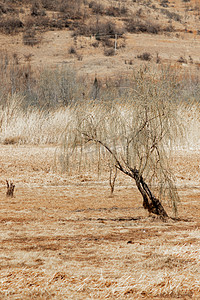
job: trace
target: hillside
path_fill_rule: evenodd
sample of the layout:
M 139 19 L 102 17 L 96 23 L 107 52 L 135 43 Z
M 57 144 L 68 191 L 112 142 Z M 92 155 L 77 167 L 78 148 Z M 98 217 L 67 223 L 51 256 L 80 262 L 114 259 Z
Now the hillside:
M 56 67 L 64 64 L 69 65 L 83 75 L 106 77 L 122 75 L 130 72 L 144 62 L 150 64 L 166 64 L 196 75 L 199 70 L 200 62 L 199 58 L 200 46 L 200 3 L 191 0 L 173 1 L 164 0 L 160 1 L 101 1 L 93 1 L 73 0 L 69 5 L 67 1 L 53 1 L 43 0 L 39 1 L 0 1 L 0 40 L 1 50 L 6 51 L 11 54 L 17 56 L 20 65 L 29 64 L 35 67 Z

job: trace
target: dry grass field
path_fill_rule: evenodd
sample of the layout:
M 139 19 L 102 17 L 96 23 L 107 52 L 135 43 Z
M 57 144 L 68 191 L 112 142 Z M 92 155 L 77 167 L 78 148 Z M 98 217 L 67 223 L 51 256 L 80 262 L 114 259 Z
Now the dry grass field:
M 198 203 L 200 195 L 200 177 L 199 173 L 200 155 L 198 151 L 177 151 L 174 155 L 173 165 L 178 179 L 178 188 L 182 202 L 179 207 L 179 220 L 170 219 L 166 222 L 147 215 L 142 206 L 141 198 L 132 181 L 120 175 L 117 181 L 114 194 L 111 198 L 107 175 L 103 174 L 100 181 L 96 180 L 95 174 L 79 175 L 72 178 L 54 172 L 52 168 L 55 154 L 55 146 L 26 146 L 6 145 L 1 147 L 0 159 L 1 163 L 0 178 L 1 183 L 0 192 L 1 197 L 0 224 L 1 243 L 0 252 L 0 299 L 7 299 L 178 299 L 200 299 L 200 236 L 199 225 L 200 209 Z M 15 198 L 6 198 L 6 179 L 11 179 L 16 185 Z M 166 203 L 166 209 L 170 211 Z

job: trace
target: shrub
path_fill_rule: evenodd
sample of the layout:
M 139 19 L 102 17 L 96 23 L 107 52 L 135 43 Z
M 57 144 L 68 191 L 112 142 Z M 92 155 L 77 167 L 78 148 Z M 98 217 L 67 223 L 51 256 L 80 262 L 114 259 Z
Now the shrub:
M 163 31 L 170 32 L 174 32 L 175 29 L 174 28 L 172 25 L 170 25 L 168 26 L 164 28 L 163 27 Z
M 106 36 L 104 35 L 111 37 L 109 38 L 114 38 L 116 33 L 117 34 L 119 38 L 119 36 L 123 36 L 124 32 L 124 29 L 122 28 L 117 27 L 113 22 L 109 21 L 105 22 L 107 23 L 102 22 L 97 25 L 96 30 L 96 34 L 101 36 L 102 35 Z
M 41 38 L 38 37 L 36 33 L 35 29 L 31 28 L 27 29 L 26 29 L 23 34 L 23 41 L 24 45 L 33 46 L 34 46 L 40 43 L 41 42 Z
M 114 56 L 115 55 L 115 51 L 114 48 L 106 48 L 104 51 L 104 55 L 107 56 Z
M 42 10 L 38 2 L 34 1 L 36 2 L 33 2 L 31 8 L 30 7 L 31 16 L 45 16 L 46 14 L 45 10 L 43 8 Z
M 12 6 L 11 2 L 10 4 L 11 4 L 10 6 L 8 3 L 4 3 L 8 1 L 3 0 L 5 1 L 1 1 L 0 4 L 0 14 L 2 14 L 13 13 L 11 14 L 17 13 L 17 9 Z
M 57 28 L 61 29 L 63 28 L 67 28 L 71 27 L 72 31 L 73 29 L 72 27 L 74 23 L 71 19 L 69 19 L 67 14 L 65 13 L 57 13 L 59 14 L 55 14 L 57 15 L 55 16 L 50 20 L 49 21 L 49 26 L 52 28 Z M 80 26 L 81 28 L 81 25 Z
M 109 39 L 111 38 L 104 36 L 106 37 L 102 37 L 101 39 L 103 46 L 107 47 L 111 47 L 110 48 L 114 46 L 114 44 L 113 39 Z
M 18 17 L 12 16 L 7 16 L 5 17 L 1 16 L 0 19 L 0 31 L 6 34 L 13 34 L 19 32 L 20 29 L 23 28 L 23 24 Z
M 4 14 L 2 13 L 6 14 L 7 12 L 7 8 L 5 4 L 4 3 L 0 3 L 0 14 Z
M 147 52 L 145 52 L 142 54 L 137 56 L 137 58 L 138 58 L 145 61 L 150 61 L 151 59 L 151 54 Z
M 119 35 L 118 36 L 118 37 L 122 37 L 124 33 L 124 28 L 117 27 L 113 22 L 109 21 L 105 22 L 99 22 L 95 24 L 81 24 L 79 23 L 74 33 L 75 37 L 77 35 L 83 35 L 87 36 L 91 35 L 95 35 L 95 36 L 97 40 L 101 40 L 105 38 L 105 37 L 110 38 L 115 38 L 115 34 Z
M 50 23 L 50 21 L 48 17 L 46 16 L 38 16 L 32 17 L 34 16 L 28 16 L 25 20 L 25 24 L 26 28 L 38 27 L 42 27 L 45 28 L 49 27 Z
M 69 54 L 76 54 L 76 50 L 74 46 L 71 46 L 68 51 Z
M 99 47 L 99 45 L 98 41 L 94 42 L 93 41 L 92 46 L 95 48 Z
M 89 4 L 89 8 L 91 8 L 93 12 L 93 13 L 103 15 L 105 12 L 105 7 L 101 4 L 94 1 L 91 1 Z
M 122 8 L 121 8 L 114 6 L 109 6 L 106 10 L 105 14 L 108 16 L 116 17 L 120 17 L 121 15 L 125 15 L 127 12 L 127 8 L 126 10 L 125 6 Z
M 164 0 L 162 1 L 161 1 L 160 5 L 163 7 L 168 7 L 169 6 L 168 3 L 169 3 L 168 0 Z
M 183 57 L 181 56 L 177 61 L 177 62 L 182 63 L 183 63 L 187 64 L 187 60 Z
M 165 9 L 160 9 L 160 12 L 165 15 L 170 19 L 173 19 L 174 21 L 181 22 L 181 16 L 178 14 L 174 12 L 170 12 L 169 10 Z
M 46 0 L 41 0 L 41 3 L 44 8 L 50 10 L 56 10 L 58 7 L 58 1 Z
M 82 15 L 81 6 L 81 0 L 71 0 L 70 2 L 68 1 L 61 1 L 60 6 L 59 4 L 58 9 L 60 12 L 65 14 L 67 18 L 74 19 L 80 19 Z
M 160 30 L 161 32 L 160 25 L 152 22 L 148 20 L 146 21 L 141 21 L 139 18 L 135 17 L 133 18 L 129 18 L 126 22 L 126 28 L 128 32 L 133 33 L 141 32 L 145 33 L 158 34 Z

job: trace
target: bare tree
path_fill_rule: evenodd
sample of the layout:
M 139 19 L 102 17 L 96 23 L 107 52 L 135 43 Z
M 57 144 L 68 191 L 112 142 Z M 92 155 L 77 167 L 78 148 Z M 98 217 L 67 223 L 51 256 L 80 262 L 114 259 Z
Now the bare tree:
M 176 98 L 174 82 L 168 83 L 165 76 L 163 85 L 157 83 L 154 78 L 149 78 L 143 74 L 137 78 L 135 78 L 134 85 L 131 90 L 129 99 L 117 101 L 107 101 L 95 102 L 77 107 L 75 111 L 74 124 L 73 130 L 74 136 L 70 144 L 68 141 L 68 148 L 72 153 L 67 157 L 70 158 L 74 152 L 83 154 L 84 151 L 92 155 L 92 145 L 99 144 L 104 151 L 104 160 L 107 152 L 107 158 L 113 161 L 115 168 L 130 177 L 134 179 L 137 187 L 143 198 L 143 207 L 150 212 L 165 218 L 169 216 L 160 201 L 166 197 L 170 200 L 175 213 L 177 212 L 177 203 L 179 199 L 175 184 L 175 181 L 169 166 L 169 150 L 178 129 L 176 109 L 177 106 L 175 102 Z M 72 132 L 68 129 L 66 135 L 72 137 Z M 156 197 L 152 191 L 153 189 L 158 191 Z M 80 149 L 80 144 L 85 146 Z

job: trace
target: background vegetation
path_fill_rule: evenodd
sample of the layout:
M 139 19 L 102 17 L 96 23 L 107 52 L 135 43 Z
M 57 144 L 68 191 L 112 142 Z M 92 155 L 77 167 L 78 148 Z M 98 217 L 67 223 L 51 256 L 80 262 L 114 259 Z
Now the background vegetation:
M 41 144 L 48 143 L 60 143 L 66 127 L 73 116 L 74 108 L 83 107 L 83 102 L 85 106 L 85 114 L 89 108 L 89 102 L 103 104 L 108 102 L 117 103 L 123 106 L 124 114 L 128 113 L 126 106 L 133 102 L 133 105 L 142 104 L 140 84 L 143 80 L 143 93 L 149 94 L 150 85 L 154 82 L 160 97 L 164 97 L 166 104 L 172 103 L 175 111 L 179 117 L 179 121 L 185 129 L 185 135 L 186 139 L 180 141 L 180 137 L 174 132 L 175 143 L 176 147 L 195 147 L 198 143 L 198 136 L 199 120 L 198 116 L 199 108 L 199 99 L 200 91 L 197 79 L 179 78 L 176 73 L 169 68 L 154 69 L 149 69 L 145 66 L 141 70 L 125 77 L 121 77 L 103 82 L 97 79 L 93 82 L 86 78 L 78 76 L 76 72 L 69 67 L 63 66 L 52 69 L 33 70 L 28 62 L 25 66 L 20 64 L 17 55 L 10 56 L 5 52 L 1 52 L 0 61 L 0 142 L 27 143 Z M 153 103 L 155 95 L 150 95 L 146 98 Z M 145 78 L 141 79 L 145 72 Z M 181 118 L 184 114 L 185 118 Z

